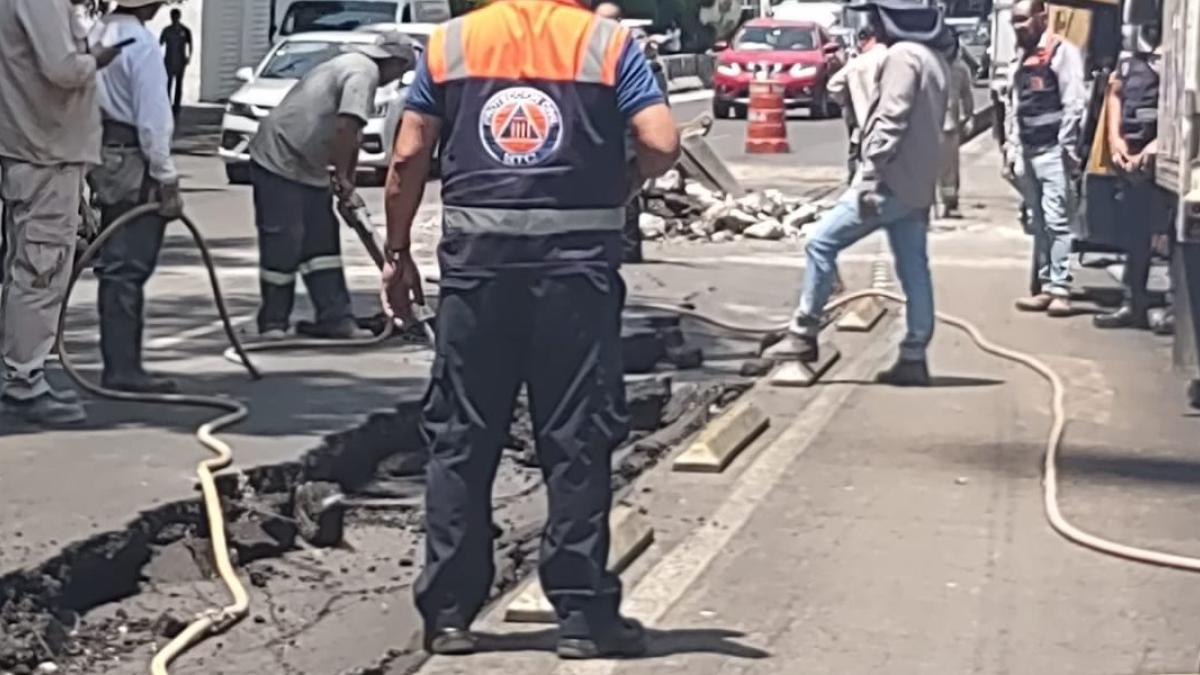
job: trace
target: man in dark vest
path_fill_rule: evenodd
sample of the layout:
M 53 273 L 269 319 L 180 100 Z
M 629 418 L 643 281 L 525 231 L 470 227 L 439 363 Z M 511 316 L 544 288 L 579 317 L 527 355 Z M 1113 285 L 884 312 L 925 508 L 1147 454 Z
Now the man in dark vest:
M 639 655 L 644 649 L 643 627 L 620 616 L 621 581 L 606 568 L 610 541 L 611 453 L 629 433 L 619 335 L 625 288 L 619 273 L 625 207 L 632 190 L 673 166 L 679 154 L 678 131 L 645 58 L 625 28 L 570 0 L 498 0 L 435 29 L 408 97 L 386 192 L 388 239 L 382 290 L 388 311 L 404 323 L 421 302 L 420 275 L 410 252 L 412 223 L 422 197 L 432 149 L 440 141 L 443 210 L 436 357 L 424 408 L 424 429 L 431 446 L 426 475 L 426 565 L 416 587 L 417 605 L 424 619 L 428 652 L 459 655 L 476 649 L 470 627 L 489 596 L 493 581 L 492 486 L 520 388 L 529 395 L 539 459 L 546 481 L 550 507 L 540 555 L 540 581 L 560 620 L 558 655 L 568 659 Z M 632 133 L 636 158 L 628 163 L 626 137 Z
M 1048 16 L 1043 0 L 1019 0 L 1012 8 L 1012 22 L 1019 45 L 1017 59 L 1012 68 L 1011 101 L 1008 111 L 1005 157 L 1007 173 L 1015 177 L 1031 215 L 1029 221 L 1034 239 L 1034 256 L 1040 287 L 1032 296 L 1019 299 L 1016 304 L 1020 311 L 1045 312 L 1054 317 L 1070 316 L 1070 297 L 1072 277 L 1070 267 L 1072 240 L 1070 224 L 1075 215 L 1076 201 L 1073 197 L 1072 177 L 1081 170 L 1079 139 L 1087 102 L 1082 53 L 1073 44 L 1047 32 Z
M 178 9 L 172 9 L 171 14 L 171 23 L 161 33 L 160 44 L 164 49 L 164 58 L 168 79 L 168 90 L 172 96 L 174 116 L 178 117 L 182 104 L 183 79 L 185 71 L 193 55 L 193 41 L 190 29 L 182 23 L 182 12 Z
M 1148 328 L 1149 297 L 1147 286 L 1152 257 L 1152 238 L 1170 232 L 1171 196 L 1155 183 L 1154 170 L 1157 147 L 1157 120 L 1161 63 L 1160 32 L 1157 26 L 1151 24 L 1141 27 L 1136 51 L 1121 60 L 1110 80 L 1107 121 L 1112 164 L 1118 173 L 1117 214 L 1127 255 L 1122 283 L 1125 289 L 1125 302 L 1117 311 L 1093 317 L 1097 328 Z

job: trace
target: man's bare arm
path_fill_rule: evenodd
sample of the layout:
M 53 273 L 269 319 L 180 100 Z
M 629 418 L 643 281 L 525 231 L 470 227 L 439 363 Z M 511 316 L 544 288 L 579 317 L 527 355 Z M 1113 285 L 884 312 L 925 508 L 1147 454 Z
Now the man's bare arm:
M 409 110 L 404 113 L 395 142 L 385 190 L 385 204 L 387 220 L 387 248 L 393 251 L 407 250 L 411 244 L 411 228 L 423 197 L 432 161 L 432 154 L 440 134 L 442 121 L 438 118 Z
M 629 122 L 633 135 L 637 169 L 642 178 L 652 178 L 660 176 L 673 168 L 679 157 L 680 151 L 680 141 L 678 128 L 667 105 L 660 103 L 646 107 L 632 116 Z
M 333 153 L 334 176 L 339 198 L 353 191 L 358 159 L 362 141 L 362 130 L 364 125 L 362 120 L 350 115 L 339 115 L 336 122 L 333 146 Z

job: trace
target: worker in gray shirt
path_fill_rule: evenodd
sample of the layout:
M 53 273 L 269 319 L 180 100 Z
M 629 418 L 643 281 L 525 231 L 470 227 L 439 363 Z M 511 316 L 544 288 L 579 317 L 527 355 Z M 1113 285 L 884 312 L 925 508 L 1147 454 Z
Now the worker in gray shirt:
M 1079 139 L 1088 101 L 1082 53 L 1075 45 L 1048 32 L 1048 16 L 1043 0 L 1020 0 L 1013 5 L 1012 21 L 1019 47 L 1016 61 L 1012 68 L 1011 99 L 1006 120 L 1005 172 L 1019 187 L 1031 215 L 1029 223 L 1034 239 L 1034 260 L 1040 288 L 1032 296 L 1019 299 L 1015 305 L 1021 311 L 1044 312 L 1053 317 L 1070 316 L 1071 255 L 1072 241 L 1070 226 L 1076 207 L 1071 179 L 1081 171 Z
M 946 57 L 953 52 L 954 36 L 944 24 L 940 10 L 926 6 L 922 0 L 875 0 L 849 7 L 869 12 L 871 25 L 889 48 L 880 70 L 879 93 L 863 131 L 862 155 L 863 165 L 858 179 L 816 226 L 806 244 L 807 263 L 804 290 L 790 330 L 783 341 L 767 350 L 767 357 L 812 362 L 818 359 L 817 338 L 837 270 L 839 252 L 880 228 L 887 232 L 907 302 L 907 329 L 896 365 L 877 376 L 877 382 L 902 386 L 927 386 L 930 380 L 925 355 L 934 330 L 933 291 L 927 256 L 927 233 L 938 175 L 943 123 L 948 103 L 950 68 Z
M 315 321 L 297 324 L 296 331 L 315 338 L 346 339 L 369 336 L 355 322 L 341 260 L 339 226 L 333 207 L 333 197 L 349 204 L 355 199 L 355 177 L 363 130 L 373 110 L 378 87 L 392 83 L 413 67 L 416 57 L 411 39 L 399 32 L 382 33 L 372 44 L 347 45 L 347 52 L 321 64 L 305 75 L 263 122 L 249 147 L 256 222 L 259 237 L 261 304 L 257 319 L 259 334 L 265 339 L 278 339 L 288 336 L 297 272 L 302 274 L 316 312 Z

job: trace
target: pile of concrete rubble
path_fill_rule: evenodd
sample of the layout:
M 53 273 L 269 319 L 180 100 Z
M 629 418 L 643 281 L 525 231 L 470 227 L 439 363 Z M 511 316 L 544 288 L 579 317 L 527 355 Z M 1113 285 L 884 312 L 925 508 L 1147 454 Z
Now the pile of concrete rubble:
M 642 193 L 643 208 L 639 223 L 643 238 L 648 241 L 676 238 L 705 241 L 723 242 L 747 239 L 770 240 L 801 239 L 803 227 L 815 221 L 830 204 L 824 201 L 813 201 L 787 195 L 777 190 L 753 192 L 739 198 L 712 189 L 699 181 L 689 179 L 679 170 L 673 170 L 658 179 L 649 183 Z

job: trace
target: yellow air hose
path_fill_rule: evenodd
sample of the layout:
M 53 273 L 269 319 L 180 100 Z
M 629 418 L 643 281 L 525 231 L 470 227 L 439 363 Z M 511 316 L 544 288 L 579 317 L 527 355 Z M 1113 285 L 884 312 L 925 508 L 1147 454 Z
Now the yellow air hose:
M 232 564 L 227 543 L 224 518 L 214 474 L 232 464 L 232 449 L 214 434 L 245 419 L 249 411 L 242 403 L 223 397 L 176 394 L 140 394 L 110 390 L 96 385 L 82 377 L 70 359 L 65 346 L 66 315 L 70 297 L 81 274 L 112 235 L 139 217 L 158 212 L 158 204 L 148 204 L 134 209 L 109 225 L 80 257 L 70 280 L 59 320 L 56 345 L 63 369 L 83 390 L 99 397 L 126 402 L 175 405 L 219 410 L 223 414 L 201 426 L 196 433 L 199 442 L 216 455 L 200 463 L 197 468 L 212 544 L 212 551 L 217 571 L 232 598 L 229 605 L 209 610 L 198 616 L 178 635 L 156 654 L 151 663 L 151 675 L 168 675 L 168 666 L 176 658 L 203 640 L 227 630 L 244 618 L 249 612 L 249 597 Z M 259 374 L 246 356 L 232 325 L 208 247 L 196 226 L 186 216 L 179 219 L 190 233 L 208 271 L 215 302 L 229 340 L 252 378 L 258 379 Z
M 168 664 L 197 644 L 232 627 L 248 614 L 250 598 L 232 566 L 226 541 L 224 517 L 213 474 L 232 464 L 232 449 L 214 434 L 245 419 L 249 412 L 245 406 L 228 398 L 175 394 L 136 394 L 105 389 L 84 379 L 71 362 L 64 345 L 67 305 L 80 274 L 114 233 L 140 216 L 156 212 L 159 205 L 149 204 L 133 210 L 109 225 L 81 256 L 69 284 L 59 321 L 57 347 L 64 370 L 81 388 L 93 395 L 119 401 L 189 406 L 216 409 L 225 413 L 197 429 L 196 438 L 217 456 L 199 463 L 198 470 L 217 570 L 231 597 L 231 604 L 202 613 L 189 626 L 156 654 L 151 664 L 151 675 L 168 675 Z M 1066 519 L 1060 510 L 1058 491 L 1058 458 L 1066 426 L 1065 386 L 1057 373 L 1035 356 L 999 345 L 987 339 L 973 323 L 954 316 L 938 313 L 937 320 L 965 332 L 983 352 L 1030 368 L 1049 383 L 1052 393 L 1052 422 L 1045 449 L 1043 482 L 1045 514 L 1052 528 L 1067 540 L 1098 552 L 1136 562 L 1190 571 L 1200 571 L 1200 558 L 1150 550 L 1118 543 L 1082 530 Z M 208 271 L 214 295 L 234 356 L 256 380 L 259 376 L 235 332 L 221 292 L 209 249 L 195 225 L 186 217 L 180 219 L 193 238 Z M 787 324 L 762 327 L 743 326 L 692 310 L 660 303 L 632 302 L 628 306 L 678 314 L 731 331 L 752 334 L 769 334 L 787 330 Z M 873 297 L 903 304 L 906 298 L 898 294 L 879 290 L 865 290 L 847 294 L 830 302 L 825 311 L 831 311 L 856 300 Z M 288 341 L 273 348 L 294 348 L 299 346 L 328 347 L 331 341 Z M 380 337 L 368 340 L 350 341 L 345 346 L 378 344 Z

